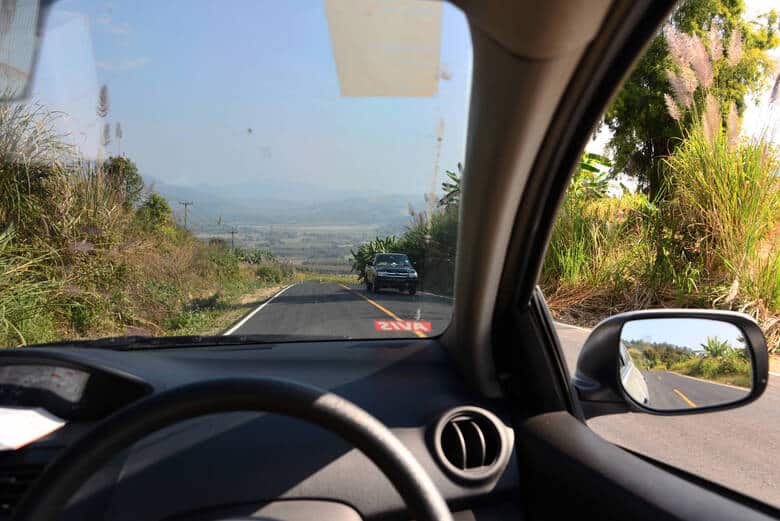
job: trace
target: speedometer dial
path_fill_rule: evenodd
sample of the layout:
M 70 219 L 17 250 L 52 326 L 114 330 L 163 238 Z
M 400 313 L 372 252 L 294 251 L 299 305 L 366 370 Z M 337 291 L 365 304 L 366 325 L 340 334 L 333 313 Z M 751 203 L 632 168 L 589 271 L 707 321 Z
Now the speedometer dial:
M 57 366 L 39 365 L 9 365 L 0 367 L 0 386 L 6 385 L 45 390 L 53 393 L 71 403 L 77 403 L 82 397 L 90 376 L 89 373 L 75 369 Z

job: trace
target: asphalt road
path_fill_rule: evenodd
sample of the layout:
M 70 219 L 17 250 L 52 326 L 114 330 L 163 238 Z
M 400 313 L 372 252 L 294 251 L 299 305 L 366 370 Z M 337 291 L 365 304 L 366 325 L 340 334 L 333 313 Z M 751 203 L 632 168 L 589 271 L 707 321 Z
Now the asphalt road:
M 590 428 L 609 441 L 718 483 L 780 508 L 780 376 L 773 376 L 763 397 L 751 405 L 727 411 L 675 417 L 630 413 L 600 417 L 589 422 Z M 358 287 L 348 287 L 333 283 L 303 282 L 290 287 L 234 326 L 233 334 L 261 334 L 281 339 L 300 338 L 325 339 L 423 337 L 440 332 L 449 322 L 451 301 L 446 298 L 419 293 L 413 296 L 392 291 L 370 294 Z M 649 373 L 648 392 L 662 397 L 675 407 L 690 406 L 673 391 L 678 390 L 692 403 L 703 406 L 714 391 L 720 396 L 733 396 L 741 391 L 730 387 L 710 384 L 670 373 Z M 588 334 L 586 330 L 558 323 L 558 331 L 569 372 L 574 374 L 578 354 Z M 377 330 L 376 320 L 384 325 L 397 320 L 430 323 L 431 332 L 416 330 Z
M 662 410 L 669 409 L 682 409 L 708 406 L 738 401 L 746 397 L 749 391 L 738 387 L 709 382 L 699 379 L 665 371 L 642 371 L 648 388 L 649 403 L 653 408 Z
M 275 339 L 362 339 L 428 336 L 441 332 L 449 323 L 451 300 L 445 297 L 419 293 L 413 296 L 393 290 L 383 290 L 377 294 L 367 292 L 364 288 L 355 286 L 350 287 L 336 283 L 328 282 L 305 281 L 291 286 L 267 303 L 237 327 L 228 331 L 233 335 L 248 334 L 262 335 Z

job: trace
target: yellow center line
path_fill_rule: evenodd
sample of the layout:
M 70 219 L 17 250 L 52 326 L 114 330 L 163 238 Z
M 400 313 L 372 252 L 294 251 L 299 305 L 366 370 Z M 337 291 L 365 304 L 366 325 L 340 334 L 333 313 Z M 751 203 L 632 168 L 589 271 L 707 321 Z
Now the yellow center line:
M 675 388 L 672 390 L 679 396 L 691 407 L 696 407 L 698 406 L 683 393 L 677 389 Z
M 387 315 L 395 320 L 403 320 L 388 309 L 371 299 L 347 286 L 343 284 L 338 284 L 343 288 L 360 297 Z M 427 338 L 426 334 L 420 331 L 416 330 L 412 332 L 421 338 Z

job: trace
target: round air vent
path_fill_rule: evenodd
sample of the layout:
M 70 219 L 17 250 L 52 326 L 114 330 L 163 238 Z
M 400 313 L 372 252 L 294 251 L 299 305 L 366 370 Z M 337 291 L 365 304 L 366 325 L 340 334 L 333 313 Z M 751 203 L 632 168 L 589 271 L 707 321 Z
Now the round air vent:
M 434 431 L 434 441 L 435 451 L 440 463 L 448 473 L 459 479 L 474 482 L 488 480 L 499 475 L 506 465 L 511 448 L 510 436 L 502 422 L 490 412 L 476 407 L 459 407 L 448 412 L 439 420 Z

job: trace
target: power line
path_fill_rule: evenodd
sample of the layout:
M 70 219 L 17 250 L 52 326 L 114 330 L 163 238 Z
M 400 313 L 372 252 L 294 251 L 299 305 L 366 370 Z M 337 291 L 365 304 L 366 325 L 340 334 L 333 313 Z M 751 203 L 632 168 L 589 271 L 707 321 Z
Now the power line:
M 184 206 L 184 228 L 187 229 L 188 227 L 188 208 L 194 204 L 192 201 L 179 201 L 179 204 Z

